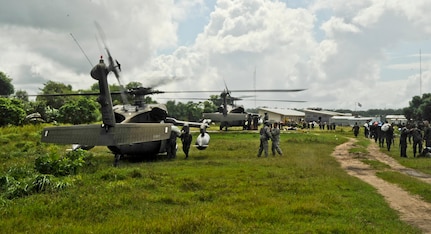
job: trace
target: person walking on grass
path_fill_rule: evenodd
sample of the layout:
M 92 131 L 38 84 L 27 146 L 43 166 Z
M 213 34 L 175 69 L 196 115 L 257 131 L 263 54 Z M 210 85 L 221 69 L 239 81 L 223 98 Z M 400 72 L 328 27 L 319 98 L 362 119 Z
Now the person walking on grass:
M 393 141 L 394 137 L 394 129 L 392 125 L 389 125 L 388 130 L 386 132 L 385 137 L 386 135 L 386 140 L 387 150 L 390 151 L 391 145 Z
M 404 126 L 403 126 L 400 131 L 400 156 L 403 157 L 407 158 L 407 152 L 406 154 L 407 146 L 407 140 L 409 135 L 409 130 Z
M 364 124 L 364 136 L 367 138 L 371 137 L 370 136 L 370 128 L 368 123 L 366 121 Z
M 172 126 L 171 129 L 171 133 L 170 138 L 167 140 L 166 145 L 167 158 L 172 159 L 176 158 L 176 150 L 177 146 L 176 139 L 180 136 L 180 132 L 178 128 L 176 126 Z
M 385 136 L 385 131 L 382 130 L 382 128 L 383 124 L 379 124 L 377 131 L 378 137 L 378 139 L 379 147 L 383 148 L 384 146 L 384 142 L 386 137 Z
M 271 128 L 272 142 L 272 155 L 275 156 L 276 152 L 281 156 L 282 156 L 282 152 L 279 146 L 280 138 L 280 130 L 278 122 L 274 123 L 272 130 Z
M 429 121 L 425 120 L 427 121 L 424 121 L 424 134 L 423 139 L 425 142 L 425 147 L 431 147 L 431 129 Z
M 260 157 L 262 153 L 263 151 L 264 153 L 266 158 L 268 155 L 268 140 L 271 139 L 272 139 L 272 137 L 270 129 L 270 125 L 268 121 L 266 122 L 265 122 L 263 127 L 260 130 L 260 144 L 258 154 L 257 156 Z
M 360 127 L 359 126 L 357 122 L 355 122 L 355 124 L 352 129 L 354 133 L 354 136 L 357 137 L 358 136 Z
M 415 126 L 410 130 L 413 140 L 413 154 L 415 158 L 418 151 L 419 153 L 419 155 L 422 151 L 423 145 L 422 141 L 423 141 L 422 133 L 420 129 Z
M 190 133 L 190 129 L 187 123 L 185 124 L 184 124 L 183 128 L 182 128 L 180 137 L 182 142 L 182 148 L 185 155 L 185 159 L 187 159 L 189 155 L 189 151 L 191 144 L 192 140 L 192 136 Z

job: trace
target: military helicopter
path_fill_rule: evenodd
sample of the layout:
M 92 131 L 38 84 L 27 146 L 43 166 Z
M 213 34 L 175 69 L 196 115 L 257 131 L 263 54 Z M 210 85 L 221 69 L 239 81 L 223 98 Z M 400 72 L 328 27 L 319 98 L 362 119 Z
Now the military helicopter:
M 243 130 L 249 130 L 253 129 L 256 130 L 259 119 L 259 114 L 247 113 L 242 105 L 236 106 L 234 101 L 242 100 L 242 98 L 232 97 L 230 92 L 246 92 L 250 93 L 263 92 L 298 92 L 306 89 L 278 89 L 256 90 L 229 90 L 225 83 L 225 89 L 221 92 L 220 96 L 222 103 L 218 109 L 218 112 L 212 113 L 203 113 L 203 118 L 210 119 L 214 122 L 220 122 L 220 129 L 221 131 L 224 127 L 226 131 L 228 127 L 234 126 L 238 126 L 243 127 Z M 294 102 L 305 102 L 303 101 L 279 100 L 258 100 L 261 101 L 271 101 Z
M 117 165 L 121 157 L 128 156 L 148 157 L 160 153 L 166 152 L 166 142 L 171 136 L 172 131 L 179 132 L 175 125 L 183 125 L 186 123 L 191 127 L 200 127 L 201 131 L 196 141 L 196 146 L 199 150 L 203 150 L 207 148 L 209 143 L 210 137 L 206 130 L 207 124 L 202 123 L 179 121 L 175 119 L 167 117 L 167 109 L 165 105 L 159 104 L 145 104 L 139 101 L 133 105 L 121 105 L 113 106 L 107 78 L 112 71 L 118 80 L 121 69 L 121 65 L 117 61 L 113 59 L 108 49 L 105 47 L 108 57 L 109 64 L 107 66 L 101 56 L 98 65 L 93 67 L 90 73 L 92 78 L 98 81 L 99 91 L 97 100 L 101 106 L 102 124 L 48 127 L 43 129 L 41 138 L 41 142 L 61 144 L 73 144 L 77 148 L 90 148 L 94 146 L 107 146 L 114 155 L 115 158 L 114 165 Z M 139 89 L 129 90 L 130 94 L 141 97 L 147 95 L 163 92 L 146 88 L 137 88 Z

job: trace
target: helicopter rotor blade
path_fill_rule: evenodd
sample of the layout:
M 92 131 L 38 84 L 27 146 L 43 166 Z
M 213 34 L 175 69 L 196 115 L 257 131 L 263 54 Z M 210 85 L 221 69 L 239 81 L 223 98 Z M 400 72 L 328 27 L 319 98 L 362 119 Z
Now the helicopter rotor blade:
M 97 96 L 101 94 L 98 92 L 89 92 L 87 93 L 66 93 L 48 94 L 40 94 L 29 95 L 27 96 L 32 96 L 49 97 L 55 97 L 72 96 Z
M 308 101 L 298 100 L 280 100 L 264 99 L 257 99 L 252 101 L 258 101 L 273 102 L 290 102 L 303 103 Z
M 231 90 L 228 92 L 247 92 L 251 93 L 256 92 L 263 92 L 261 93 L 268 92 L 298 92 L 306 90 L 307 89 L 262 89 L 258 90 Z M 166 93 L 219 93 L 222 91 L 218 90 L 192 90 L 188 91 L 163 91 Z
M 101 38 L 103 45 L 108 56 L 108 60 L 109 64 L 108 66 L 108 70 L 113 72 L 115 76 L 120 87 L 121 92 L 122 92 L 121 96 L 124 104 L 128 104 L 128 102 L 125 89 L 121 82 L 120 75 L 121 68 L 121 64 L 115 58 L 115 62 L 107 46 L 105 38 L 107 38 L 106 37 L 102 28 L 99 23 L 95 20 L 95 25 Z
M 223 79 L 225 87 L 226 93 L 226 94 L 230 96 L 230 92 L 227 86 L 225 79 Z

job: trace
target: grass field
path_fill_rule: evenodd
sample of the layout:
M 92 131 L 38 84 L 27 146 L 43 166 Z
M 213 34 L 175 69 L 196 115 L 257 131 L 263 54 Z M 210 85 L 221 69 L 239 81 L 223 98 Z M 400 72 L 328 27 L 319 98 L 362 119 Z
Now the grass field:
M 63 182 L 56 189 L 42 190 L 14 197 L 7 197 L 9 189 L 4 181 L 21 176 L 20 186 L 24 186 L 24 181 L 39 175 L 34 170 L 36 158 L 48 154 L 64 154 L 65 147 L 39 143 L 41 126 L 0 128 L 0 143 L 3 147 L 0 153 L 1 169 L 0 225 L 2 233 L 216 233 L 421 233 L 417 229 L 399 220 L 397 213 L 389 207 L 373 187 L 345 173 L 331 155 L 335 147 L 354 135 L 347 129 L 339 129 L 335 132 L 315 130 L 282 132 L 280 145 L 284 152 L 283 156 L 256 157 L 259 144 L 258 133 L 234 131 L 211 133 L 210 147 L 202 152 L 192 147 L 189 159 L 183 160 L 184 155 L 179 149 L 176 159 L 139 162 L 123 160 L 118 168 L 112 167 L 113 157 L 106 148 L 98 147 L 91 150 L 92 156 L 75 175 L 49 177 L 53 182 L 57 180 Z M 364 137 L 358 148 L 352 150 L 362 152 L 367 144 Z M 427 168 L 423 164 L 431 165 L 427 160 L 417 166 Z

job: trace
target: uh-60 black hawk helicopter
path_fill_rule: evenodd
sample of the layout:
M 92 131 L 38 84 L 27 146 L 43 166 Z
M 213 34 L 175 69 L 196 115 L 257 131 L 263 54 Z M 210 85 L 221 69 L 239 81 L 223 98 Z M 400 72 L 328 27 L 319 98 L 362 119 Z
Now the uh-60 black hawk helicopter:
M 247 113 L 242 105 L 235 105 L 235 101 L 242 100 L 242 98 L 233 97 L 231 96 L 231 92 L 256 93 L 275 92 L 279 93 L 286 92 L 297 92 L 306 90 L 304 89 L 271 89 L 249 90 L 229 90 L 225 84 L 226 88 L 221 92 L 220 97 L 222 104 L 218 107 L 218 112 L 210 113 L 203 113 L 203 118 L 209 119 L 213 122 L 219 122 L 221 131 L 224 127 L 226 131 L 228 127 L 237 126 L 243 127 L 244 130 L 257 130 L 257 127 L 259 119 L 259 114 Z M 255 99 L 255 101 L 259 101 L 284 102 L 304 102 L 306 101 L 284 100 L 269 100 Z M 243 98 L 248 97 L 252 97 L 250 96 L 244 96 Z
M 106 48 L 109 63 L 107 67 L 102 57 L 97 65 L 93 67 L 90 73 L 92 78 L 98 80 L 99 92 L 97 101 L 101 104 L 102 124 L 97 124 L 66 126 L 47 127 L 43 129 L 41 141 L 46 143 L 69 144 L 77 145 L 83 148 L 90 148 L 94 146 L 107 146 L 114 155 L 115 159 L 114 165 L 117 165 L 120 158 L 124 156 L 136 156 L 142 158 L 146 158 L 151 157 L 160 153 L 165 153 L 167 141 L 171 136 L 172 131 L 180 132 L 175 125 L 183 125 L 187 123 L 190 127 L 200 127 L 200 133 L 196 140 L 196 146 L 199 150 L 203 150 L 207 148 L 210 140 L 210 136 L 206 131 L 207 124 L 205 123 L 178 121 L 176 119 L 167 117 L 167 109 L 165 105 L 161 104 L 146 104 L 141 102 L 134 105 L 121 105 L 113 106 L 112 99 L 107 79 L 109 73 L 112 71 L 119 80 L 120 65 L 117 61 L 113 59 L 108 49 Z M 135 96 L 141 96 L 163 92 L 146 88 L 139 88 L 128 91 Z

